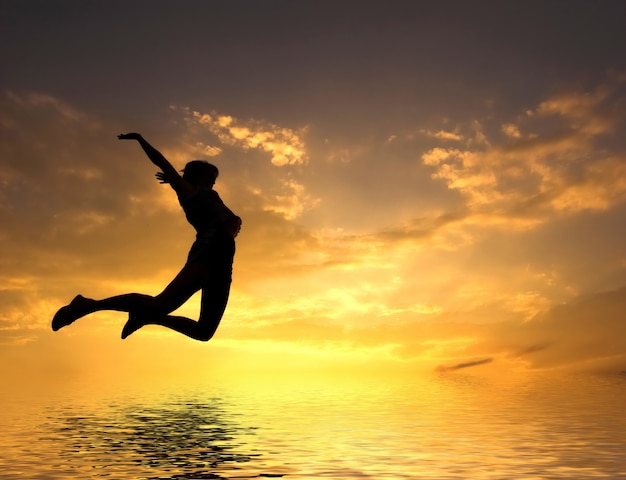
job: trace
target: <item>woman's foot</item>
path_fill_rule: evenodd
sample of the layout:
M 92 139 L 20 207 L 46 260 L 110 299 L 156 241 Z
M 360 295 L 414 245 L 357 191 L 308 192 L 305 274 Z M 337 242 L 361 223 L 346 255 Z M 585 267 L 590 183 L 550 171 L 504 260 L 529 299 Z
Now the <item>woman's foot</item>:
M 140 317 L 135 313 L 129 312 L 129 316 L 128 320 L 122 330 L 121 337 L 123 340 L 146 324 L 138 318 Z
M 68 305 L 63 307 L 57 311 L 53 318 L 51 326 L 53 331 L 56 331 L 63 327 L 69 325 L 79 318 L 89 313 L 94 300 L 88 299 L 78 294 Z

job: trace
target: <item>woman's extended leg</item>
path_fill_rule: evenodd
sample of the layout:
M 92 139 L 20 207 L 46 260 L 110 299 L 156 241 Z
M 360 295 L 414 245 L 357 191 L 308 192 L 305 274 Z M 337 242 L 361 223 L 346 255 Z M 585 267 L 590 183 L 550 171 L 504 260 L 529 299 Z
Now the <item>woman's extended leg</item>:
M 134 293 L 125 294 L 107 298 L 102 300 L 94 300 L 79 295 L 74 298 L 70 304 L 60 309 L 52 320 L 52 330 L 57 330 L 88 314 L 103 310 L 110 310 L 132 312 L 140 315 L 144 318 L 150 316 L 160 317 L 169 313 L 177 308 L 201 288 L 207 277 L 208 269 L 204 265 L 188 262 L 162 293 L 154 297 L 149 295 Z

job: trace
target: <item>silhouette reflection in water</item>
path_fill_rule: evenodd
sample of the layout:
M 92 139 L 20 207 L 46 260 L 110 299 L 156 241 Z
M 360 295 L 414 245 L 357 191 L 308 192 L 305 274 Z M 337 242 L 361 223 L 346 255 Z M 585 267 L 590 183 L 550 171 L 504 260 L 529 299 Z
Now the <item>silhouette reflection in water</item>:
M 82 412 L 78 409 L 63 410 L 59 415 L 49 417 L 47 428 L 50 436 L 40 439 L 51 441 L 60 446 L 59 457 L 61 466 L 71 465 L 79 477 L 88 471 L 93 474 L 95 468 L 100 472 L 97 476 L 128 478 L 167 479 L 189 479 L 278 478 L 284 475 L 277 473 L 255 473 L 263 466 L 260 453 L 242 452 L 246 445 L 245 437 L 254 435 L 256 428 L 241 426 L 231 419 L 219 406 L 219 398 L 208 404 L 198 402 L 145 407 L 125 405 L 113 406 L 97 411 Z
M 228 300 L 232 277 L 232 267 L 235 250 L 235 239 L 241 227 L 241 219 L 226 207 L 213 187 L 219 173 L 216 166 L 197 159 L 186 164 L 182 177 L 164 156 L 137 133 L 119 134 L 118 139 L 137 141 L 153 164 L 161 169 L 157 176 L 161 183 L 169 184 L 175 192 L 187 219 L 196 231 L 196 239 L 190 250 L 187 261 L 181 270 L 165 289 L 157 297 L 133 292 L 100 300 L 96 300 L 78 295 L 67 305 L 58 310 L 52 321 L 52 329 L 56 331 L 91 313 L 103 310 L 128 312 L 129 316 L 121 335 L 123 339 L 147 324 L 162 325 L 196 340 L 207 341 L 212 338 L 221 320 Z M 201 308 L 198 321 L 185 317 L 170 315 L 200 289 L 202 293 Z

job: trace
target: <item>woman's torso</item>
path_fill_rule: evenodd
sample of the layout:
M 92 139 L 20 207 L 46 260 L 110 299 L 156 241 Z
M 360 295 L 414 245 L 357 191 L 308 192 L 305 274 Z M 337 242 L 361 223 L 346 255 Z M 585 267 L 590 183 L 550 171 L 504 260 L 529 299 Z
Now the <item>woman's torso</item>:
M 226 226 L 239 219 L 223 202 L 216 191 L 208 187 L 200 189 L 195 193 L 183 199 L 179 197 L 179 201 L 182 207 L 188 221 L 195 229 L 199 238 L 210 236 L 217 230 L 226 228 Z

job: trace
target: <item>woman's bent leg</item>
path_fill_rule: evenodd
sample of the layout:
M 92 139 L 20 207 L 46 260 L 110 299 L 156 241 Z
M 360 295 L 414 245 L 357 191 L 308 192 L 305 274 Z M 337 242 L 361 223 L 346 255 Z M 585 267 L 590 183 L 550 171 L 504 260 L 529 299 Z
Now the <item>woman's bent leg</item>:
M 162 325 L 191 337 L 196 338 L 197 322 L 185 317 L 167 315 L 180 306 L 201 288 L 208 275 L 208 267 L 199 263 L 188 262 L 174 280 L 158 295 L 154 297 L 155 303 L 159 308 L 155 309 L 145 309 L 131 310 L 128 321 L 122 331 L 121 339 L 124 339 L 140 328 L 149 324 Z
M 232 237 L 226 235 L 216 238 L 215 244 L 217 253 L 213 258 L 210 272 L 202 286 L 202 298 L 200 316 L 198 322 L 198 335 L 200 340 L 207 341 L 212 338 L 220 323 L 227 305 L 232 281 L 232 270 L 235 251 L 235 244 Z
M 159 325 L 171 329 L 195 340 L 204 341 L 210 340 L 199 327 L 199 322 L 186 317 L 170 315 L 166 315 L 161 317 L 153 317 L 149 319 L 143 319 L 142 317 L 131 314 L 129 320 L 124 327 L 122 333 L 122 339 L 124 339 L 145 325 Z
M 142 315 L 131 315 L 122 332 L 123 339 L 144 325 L 149 324 L 161 325 L 176 331 L 196 340 L 207 341 L 211 339 L 219 325 L 228 301 L 232 277 L 232 266 L 235 250 L 235 246 L 231 237 L 215 237 L 212 245 L 213 249 L 207 263 L 190 262 L 186 268 L 199 271 L 198 277 L 202 277 L 202 296 L 200 316 L 198 322 L 185 317 L 171 315 L 155 316 L 148 318 Z M 167 288 L 162 295 L 167 295 Z
M 145 325 L 160 325 L 181 333 L 195 340 L 207 341 L 212 338 L 219 325 L 227 304 L 230 288 L 230 278 L 219 281 L 212 279 L 206 282 L 202 289 L 202 299 L 200 317 L 198 321 L 185 317 L 172 315 L 156 316 L 149 318 L 132 314 L 122 332 L 122 340 Z
M 200 317 L 198 323 L 201 339 L 207 341 L 212 338 L 220 323 L 226 308 L 229 297 L 231 282 L 231 275 L 230 272 L 217 276 L 212 276 L 204 285 L 202 291 L 202 299 Z

